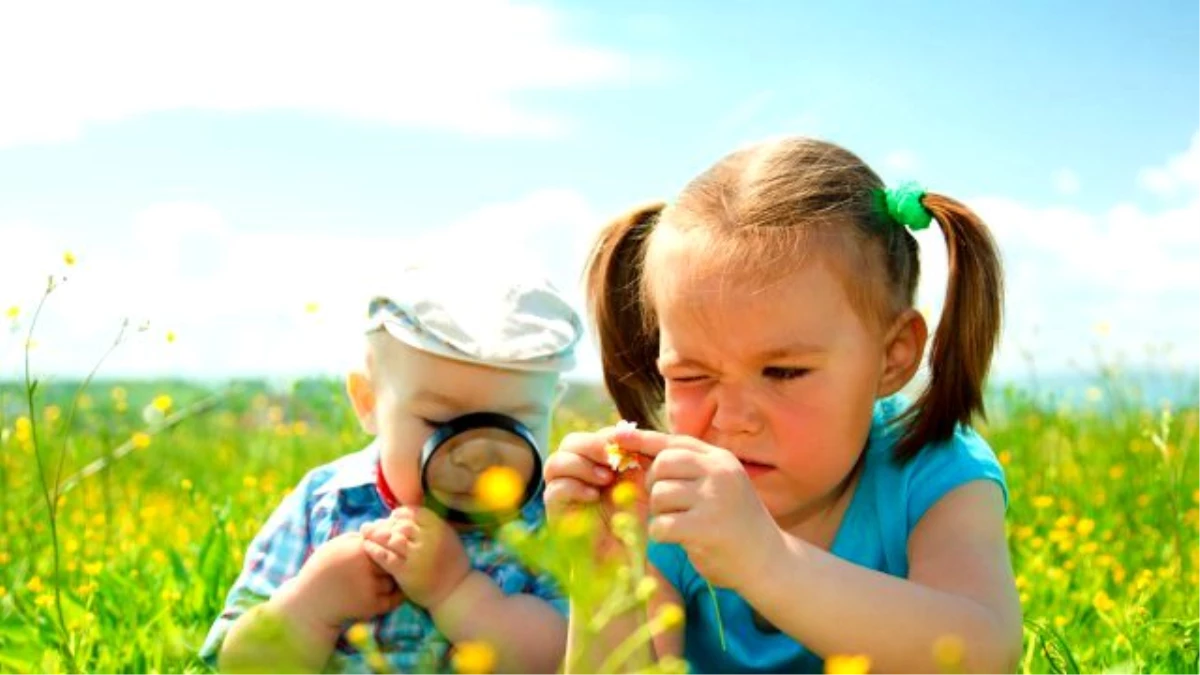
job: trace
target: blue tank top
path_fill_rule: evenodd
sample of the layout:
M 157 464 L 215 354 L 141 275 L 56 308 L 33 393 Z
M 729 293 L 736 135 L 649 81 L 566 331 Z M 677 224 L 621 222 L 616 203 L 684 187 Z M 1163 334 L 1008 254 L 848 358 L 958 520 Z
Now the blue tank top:
M 973 429 L 961 427 L 948 442 L 925 447 L 914 459 L 900 466 L 891 459 L 901 429 L 886 423 L 903 411 L 908 402 L 899 396 L 877 401 L 860 479 L 832 544 L 831 553 L 855 564 L 899 577 L 908 575 L 907 539 L 924 513 L 946 493 L 968 482 L 981 479 L 994 481 L 1002 490 L 1007 509 L 1008 493 L 1003 471 L 989 445 Z M 722 649 L 713 603 L 707 586 L 678 544 L 650 543 L 648 558 L 681 595 L 686 615 L 684 656 L 693 672 L 754 672 L 773 673 L 823 672 L 823 659 L 783 633 L 757 628 L 751 607 L 733 591 L 717 587 L 716 596 L 725 633 L 726 649 Z

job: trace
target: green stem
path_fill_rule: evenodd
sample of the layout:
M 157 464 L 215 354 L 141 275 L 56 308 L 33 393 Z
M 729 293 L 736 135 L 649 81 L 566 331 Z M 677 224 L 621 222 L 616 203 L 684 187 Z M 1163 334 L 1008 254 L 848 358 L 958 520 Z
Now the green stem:
M 69 669 L 73 672 L 77 671 L 71 646 L 62 605 L 61 562 L 58 540 L 56 495 L 50 490 L 37 427 L 38 416 L 35 406 L 36 383 L 31 376 L 30 352 L 33 333 L 38 319 L 48 297 L 55 287 L 55 280 L 51 277 L 46 290 L 43 294 L 32 317 L 24 347 L 24 379 L 26 403 L 29 412 L 31 439 L 33 444 L 39 482 L 48 512 L 52 552 L 54 597 L 61 642 L 61 649 Z

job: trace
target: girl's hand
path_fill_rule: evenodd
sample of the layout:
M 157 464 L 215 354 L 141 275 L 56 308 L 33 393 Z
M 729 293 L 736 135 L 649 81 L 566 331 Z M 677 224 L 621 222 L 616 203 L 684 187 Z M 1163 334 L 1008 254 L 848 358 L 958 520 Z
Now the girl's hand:
M 738 590 L 762 574 L 781 552 L 784 541 L 783 534 L 758 496 L 740 461 L 731 452 L 691 437 L 643 430 L 621 430 L 614 439 L 623 447 L 653 458 L 645 480 L 649 498 L 649 536 L 659 542 L 678 543 L 685 549 L 692 564 L 704 578 L 715 585 Z
M 558 523 L 565 514 L 581 507 L 598 506 L 606 527 L 597 546 L 604 552 L 615 546 L 610 528 L 611 516 L 620 508 L 634 511 L 643 526 L 648 513 L 647 495 L 645 489 L 645 469 L 649 464 L 649 457 L 634 456 L 635 464 L 619 474 L 611 468 L 608 447 L 619 433 L 617 427 L 609 427 L 595 432 L 574 432 L 563 438 L 556 452 L 552 453 L 546 463 L 544 471 L 545 486 L 544 497 L 548 520 L 552 525 Z M 633 492 L 633 504 L 616 505 L 613 501 L 614 488 L 623 483 L 628 484 Z

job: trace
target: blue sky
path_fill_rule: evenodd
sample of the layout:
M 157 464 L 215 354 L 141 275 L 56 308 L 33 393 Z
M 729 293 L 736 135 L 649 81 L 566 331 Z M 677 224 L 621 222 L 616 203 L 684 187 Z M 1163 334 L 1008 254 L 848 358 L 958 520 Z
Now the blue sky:
M 22 331 L 49 273 L 70 277 L 52 296 L 35 339 L 34 367 L 46 374 L 85 373 L 108 346 L 125 316 L 149 329 L 130 337 L 104 366 L 108 375 L 213 375 L 339 373 L 352 359 L 365 286 L 399 257 L 437 240 L 507 246 L 538 259 L 582 304 L 576 281 L 589 237 L 604 220 L 643 200 L 671 197 L 695 172 L 741 144 L 785 133 L 832 139 L 859 154 L 890 181 L 912 178 L 974 206 L 996 231 L 1009 271 L 1006 329 L 995 372 L 1020 377 L 1030 354 L 1041 370 L 1094 369 L 1097 360 L 1124 354 L 1128 364 L 1196 366 L 1200 328 L 1200 70 L 1197 5 L 1193 2 L 997 3 L 508 3 L 207 3 L 186 7 L 149 3 L 4 5 L 0 16 L 0 310 L 18 307 L 17 320 L 0 340 L 0 377 L 18 372 Z M 921 236 L 926 269 L 920 304 L 936 314 L 945 255 L 936 232 Z M 600 369 L 589 341 L 577 374 L 594 378 Z M 77 265 L 63 270 L 64 250 L 75 253 Z

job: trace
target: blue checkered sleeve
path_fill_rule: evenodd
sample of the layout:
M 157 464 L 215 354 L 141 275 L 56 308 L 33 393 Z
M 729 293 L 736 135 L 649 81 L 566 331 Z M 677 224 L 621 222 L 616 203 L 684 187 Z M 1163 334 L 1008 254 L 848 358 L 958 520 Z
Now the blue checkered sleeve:
M 528 587 L 526 592 L 544 600 L 566 617 L 569 612 L 569 606 L 568 599 L 563 595 L 561 587 L 554 577 L 547 573 L 531 575 Z
M 211 628 L 199 654 L 205 662 L 215 666 L 222 643 L 232 624 L 249 609 L 267 600 L 288 579 L 296 575 L 311 551 L 311 535 L 309 525 L 309 500 L 313 482 L 311 473 L 279 504 L 249 546 L 241 572 L 229 592 L 223 610 Z

